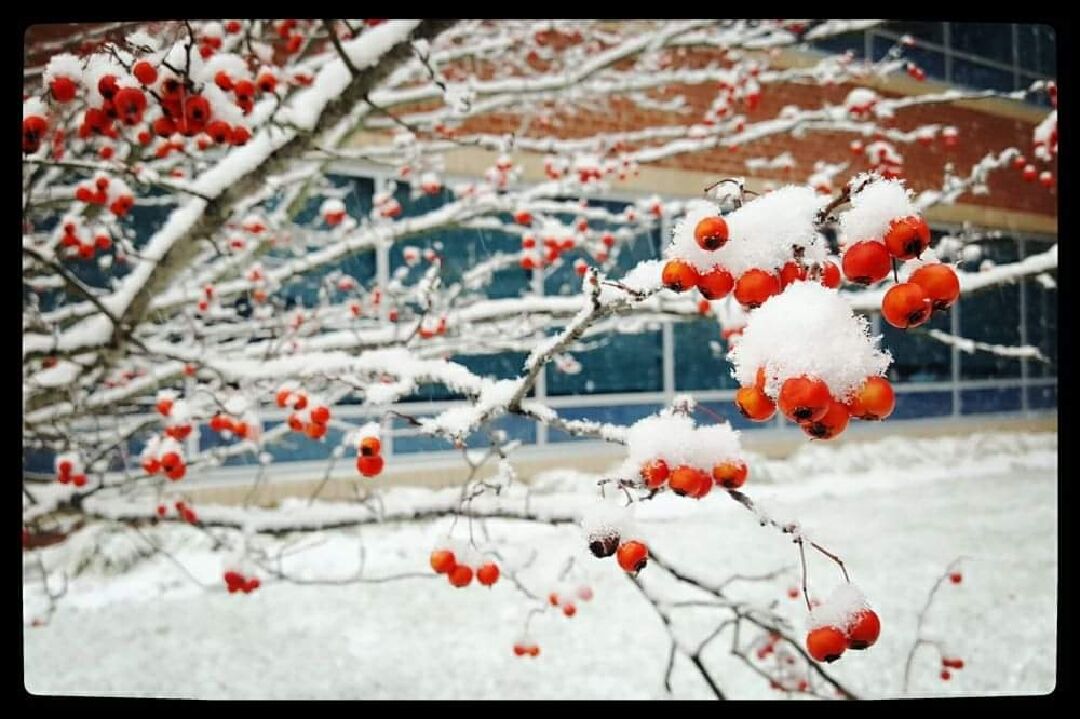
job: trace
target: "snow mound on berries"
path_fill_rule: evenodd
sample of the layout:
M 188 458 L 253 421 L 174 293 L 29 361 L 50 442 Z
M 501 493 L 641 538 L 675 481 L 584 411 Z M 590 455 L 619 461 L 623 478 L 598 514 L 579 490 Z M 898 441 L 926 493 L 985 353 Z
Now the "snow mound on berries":
M 43 80 L 46 86 L 50 84 L 54 79 L 61 77 L 65 77 L 77 82 L 82 78 L 83 69 L 82 62 L 75 55 L 68 53 L 62 53 L 53 56 L 50 60 L 43 73 Z
M 814 225 L 815 216 L 828 200 L 809 187 L 787 186 L 769 193 L 724 216 L 729 230 L 729 241 L 718 250 L 710 251 L 701 248 L 694 238 L 694 229 L 703 218 L 720 215 L 718 205 L 704 200 L 688 203 L 686 216 L 675 225 L 672 242 L 665 251 L 665 257 L 684 259 L 702 273 L 721 265 L 736 277 L 751 268 L 780 269 L 792 256 L 792 248 L 797 245 L 805 248 L 805 258 L 808 263 L 823 262 L 828 249 Z
M 845 247 L 856 242 L 871 240 L 881 241 L 892 220 L 912 215 L 919 215 L 918 211 L 912 202 L 902 181 L 896 180 L 878 180 L 871 183 L 851 196 L 851 208 L 839 216 L 840 231 L 839 242 Z M 856 177 L 852 182 L 859 182 L 860 178 Z
M 843 628 L 849 626 L 860 611 L 871 608 L 863 592 L 854 585 L 848 582 L 844 582 L 837 587 L 826 601 L 811 611 L 808 618 L 808 627 L 811 629 L 828 626 Z
M 728 358 L 733 365 L 732 376 L 744 386 L 754 385 L 758 367 L 766 367 L 766 393 L 773 398 L 778 396 L 781 384 L 789 378 L 805 375 L 823 380 L 834 397 L 843 400 L 859 387 L 867 377 L 884 375 L 891 362 L 891 354 L 878 348 L 880 337 L 871 338 L 869 322 L 864 316 L 855 314 L 837 291 L 813 282 L 796 282 L 779 295 L 772 297 L 750 315 L 737 346 L 729 353 Z
M 622 504 L 620 500 L 621 494 L 617 492 L 610 492 L 608 497 L 600 497 L 592 504 L 583 509 L 581 515 L 581 528 L 587 543 L 600 536 L 615 536 L 625 540 L 636 538 L 641 539 L 641 532 L 637 525 L 631 508 Z
M 709 471 L 716 464 L 726 460 L 742 459 L 742 452 L 738 431 L 733 430 L 728 423 L 696 427 L 692 418 L 680 415 L 660 414 L 641 419 L 630 427 L 627 437 L 628 451 L 628 473 L 636 475 L 642 465 L 650 461 L 661 459 L 672 469 L 679 465 L 688 465 Z

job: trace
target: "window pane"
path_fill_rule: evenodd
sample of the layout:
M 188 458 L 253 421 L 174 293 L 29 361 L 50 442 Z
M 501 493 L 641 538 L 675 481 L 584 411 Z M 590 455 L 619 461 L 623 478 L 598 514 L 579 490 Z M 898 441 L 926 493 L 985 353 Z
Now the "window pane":
M 1010 388 L 992 388 L 960 391 L 961 414 L 997 413 L 1020 410 L 1022 406 L 1021 387 L 1012 387 Z
M 963 296 L 960 302 L 960 335 L 966 339 L 1009 346 L 1020 345 L 1019 285 L 999 284 Z M 966 379 L 977 379 L 1020 376 L 1020 360 L 996 355 L 988 352 L 960 352 L 961 378 Z M 983 243 L 983 257 L 999 264 L 1014 262 L 1019 258 L 1016 243 L 1010 239 Z
M 953 413 L 953 397 L 951 391 L 931 392 L 901 392 L 896 392 L 896 404 L 893 412 L 888 419 L 906 419 L 943 416 L 947 416 Z
M 940 80 L 945 80 L 945 58 L 944 53 L 940 51 L 913 46 L 904 49 L 904 58 L 914 63 L 926 73 L 928 78 Z M 894 39 L 878 36 L 874 37 L 874 59 L 879 60 L 886 55 L 889 50 L 895 43 Z
M 951 380 L 950 347 L 945 344 L 929 337 L 919 330 L 937 329 L 949 333 L 949 320 L 948 313 L 934 313 L 931 321 L 914 330 L 903 330 L 893 327 L 883 320 L 880 322 L 882 338 L 881 346 L 891 352 L 893 361 L 888 372 L 889 379 L 894 382 L 930 382 Z
M 703 318 L 695 321 L 678 323 L 673 325 L 674 343 L 675 383 L 677 391 L 737 389 L 739 384 L 731 377 L 731 366 L 725 358 L 730 348 L 725 340 L 721 339 L 718 325 L 714 319 Z
M 938 22 L 889 22 L 884 25 L 885 29 L 898 35 L 910 35 L 918 40 L 922 40 L 941 45 L 944 44 L 944 23 Z
M 1012 65 L 1013 59 L 1012 23 L 949 23 L 949 44 L 951 48 Z
M 589 344 L 600 344 L 589 351 L 573 353 L 574 357 L 581 366 L 577 374 L 570 374 L 549 363 L 546 369 L 546 390 L 548 395 L 593 394 L 662 390 L 662 355 L 661 332 L 657 330 L 648 330 L 638 334 L 612 334 L 585 340 Z
M 1026 306 L 1026 327 L 1028 344 L 1038 348 L 1041 353 L 1051 361 L 1047 363 L 1036 360 L 1028 361 L 1029 377 L 1051 377 L 1057 375 L 1057 308 L 1058 298 L 1056 286 L 1057 278 L 1057 271 L 1053 270 L 1043 274 L 1055 285 L 1051 288 L 1035 277 L 1028 277 L 1023 282 Z M 1048 245 L 1044 243 L 1025 242 L 1025 257 L 1046 251 Z
M 654 404 L 633 404 L 596 407 L 571 407 L 559 408 L 557 412 L 561 418 L 571 420 L 587 420 L 596 422 L 629 425 L 662 409 L 662 405 Z M 583 438 L 568 434 L 552 426 L 549 431 L 549 441 L 553 443 L 560 442 L 580 441 L 587 438 Z
M 1012 71 L 988 66 L 962 58 L 954 57 L 952 67 L 952 82 L 957 85 L 981 90 L 986 89 L 1005 91 L 1012 91 L 1014 87 L 1014 75 Z

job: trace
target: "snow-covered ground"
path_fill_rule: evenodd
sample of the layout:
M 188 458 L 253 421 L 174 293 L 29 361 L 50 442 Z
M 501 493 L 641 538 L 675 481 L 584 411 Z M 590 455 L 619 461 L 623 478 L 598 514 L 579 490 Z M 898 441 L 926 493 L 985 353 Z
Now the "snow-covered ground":
M 286 548 L 283 569 L 292 576 L 347 579 L 362 562 L 368 579 L 414 572 L 419 576 L 384 582 L 302 585 L 274 580 L 261 571 L 263 586 L 249 595 L 229 595 L 220 580 L 224 560 L 206 533 L 177 524 L 139 530 L 186 568 L 164 555 L 138 556 L 148 545 L 134 530 L 93 524 L 63 545 L 24 553 L 25 684 L 32 693 L 225 698 L 654 698 L 668 696 L 662 685 L 669 638 L 657 614 L 614 562 L 591 557 L 576 526 L 500 520 L 483 523 L 509 569 L 538 552 L 517 579 L 534 594 L 546 598 L 568 556 L 576 557 L 570 577 L 593 588 L 595 597 L 569 619 L 553 607 L 532 619 L 530 633 L 542 649 L 538 658 L 516 657 L 510 649 L 530 608 L 539 606 L 505 579 L 492 587 L 453 588 L 427 568 L 429 552 L 451 524 L 448 518 L 250 541 L 267 550 Z M 963 555 L 961 584 L 944 583 L 928 615 L 923 636 L 941 641 L 966 663 L 948 682 L 939 679 L 940 656 L 928 647 L 915 656 L 911 686 L 912 695 L 1049 693 L 1055 686 L 1057 551 L 1057 434 L 990 434 L 933 440 L 900 438 L 837 447 L 809 445 L 787 461 L 753 462 L 747 493 L 779 521 L 798 520 L 808 536 L 840 555 L 882 619 L 882 638 L 870 650 L 848 653 L 827 669 L 860 697 L 898 696 L 917 618 L 931 586 L 953 560 Z M 657 555 L 708 583 L 788 567 L 790 572 L 766 582 L 733 582 L 726 591 L 732 598 L 774 602 L 802 637 L 806 624 L 805 606 L 786 594 L 798 581 L 798 553 L 790 538 L 767 526 L 719 491 L 700 501 L 666 495 L 640 505 L 635 518 Z M 701 658 L 728 698 L 785 698 L 729 653 L 730 636 L 713 642 Z M 594 477 L 554 471 L 539 479 L 530 508 L 575 515 L 590 504 Z M 725 615 L 714 607 L 674 610 L 674 631 L 684 645 L 694 647 Z M 39 553 L 48 567 L 77 571 L 47 624 L 31 626 L 45 612 L 36 560 Z M 688 660 L 678 656 L 670 694 L 677 698 L 709 698 L 711 694 Z M 703 599 L 652 565 L 640 574 L 646 589 L 667 599 Z M 810 555 L 810 595 L 825 598 L 840 579 L 835 564 Z M 407 504 L 438 496 L 427 490 L 388 489 L 386 505 Z M 467 537 L 466 521 L 459 521 L 457 535 Z M 235 542 L 238 532 L 215 531 Z

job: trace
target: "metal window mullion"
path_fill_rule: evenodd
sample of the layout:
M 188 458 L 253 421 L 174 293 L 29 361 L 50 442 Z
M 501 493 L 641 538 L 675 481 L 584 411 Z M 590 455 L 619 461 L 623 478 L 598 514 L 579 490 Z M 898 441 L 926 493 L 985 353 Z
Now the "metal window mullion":
M 961 414 L 961 395 L 960 390 L 961 372 L 960 361 L 961 363 L 960 348 L 956 345 L 952 345 L 950 354 L 953 401 L 953 416 L 958 418 Z M 962 300 L 955 303 L 950 314 L 950 332 L 956 337 L 960 337 L 960 316 Z
M 943 49 L 945 69 L 945 79 L 947 83 L 952 83 L 952 52 L 949 22 L 943 22 Z
M 1019 283 L 1020 341 L 1021 346 L 1028 346 L 1027 320 L 1027 307 L 1026 294 L 1027 278 L 1022 276 Z M 1022 409 L 1026 416 L 1029 412 L 1028 385 L 1030 368 L 1028 357 L 1021 357 L 1021 378 L 1023 383 L 1022 396 Z M 1020 238 L 1016 240 L 1019 261 L 1023 260 L 1025 256 L 1026 244 L 1024 239 Z
M 541 269 L 532 270 L 532 289 L 535 296 L 541 298 L 545 296 L 545 272 Z M 534 388 L 536 400 L 543 402 L 547 398 L 546 387 L 546 380 L 547 368 L 545 367 L 539 372 Z M 536 442 L 538 446 L 544 446 L 548 444 L 549 440 L 547 423 L 538 422 L 536 426 L 537 430 Z

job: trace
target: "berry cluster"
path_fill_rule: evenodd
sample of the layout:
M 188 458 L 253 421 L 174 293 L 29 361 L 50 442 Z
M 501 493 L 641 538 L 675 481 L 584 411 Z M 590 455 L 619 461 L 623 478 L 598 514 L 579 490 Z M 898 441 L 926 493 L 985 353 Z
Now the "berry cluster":
M 807 651 L 815 661 L 830 663 L 836 661 L 847 649 L 864 650 L 873 645 L 880 635 L 880 620 L 876 612 L 870 608 L 862 594 L 849 583 L 837 588 L 829 600 L 813 611 L 811 615 L 812 627 L 806 638 Z
M 230 569 L 223 572 L 223 579 L 230 594 L 241 592 L 246 594 L 250 593 L 259 587 L 261 583 L 257 576 L 245 576 L 242 572 Z
M 321 204 L 319 213 L 325 223 L 329 227 L 336 227 L 341 224 L 347 215 L 345 204 L 341 201 L 337 199 L 327 199 Z
M 172 437 L 161 438 L 156 435 L 150 438 L 140 457 L 143 469 L 151 476 L 162 472 L 169 479 L 174 481 L 182 479 L 186 473 L 186 465 L 183 452 L 178 441 Z
M 59 244 L 83 260 L 93 259 L 97 250 L 108 251 L 112 246 L 112 238 L 107 228 L 99 226 L 91 232 L 83 227 L 81 219 L 77 217 L 65 217 L 59 227 L 61 232 Z
M 745 483 L 749 470 L 742 456 L 737 433 L 727 424 L 697 426 L 689 416 L 667 412 L 644 418 L 630 427 L 627 437 L 629 452 L 625 474 L 637 474 L 649 490 L 659 490 L 666 485 L 677 495 L 700 499 L 709 494 L 714 486 L 726 489 L 737 489 Z
M 550 606 L 560 609 L 567 618 L 573 617 L 577 612 L 577 600 L 588 602 L 592 599 L 594 595 L 591 587 L 587 585 L 581 585 L 575 589 L 573 588 L 558 588 L 550 592 L 548 596 L 548 601 Z
M 167 436 L 175 440 L 182 441 L 190 435 L 193 429 L 190 416 L 190 410 L 188 405 L 185 401 L 176 399 L 176 393 L 170 390 L 163 390 L 158 393 L 156 400 L 156 409 L 166 420 L 164 431 Z
M 197 513 L 184 500 L 177 500 L 174 505 L 177 513 L 183 520 L 189 524 L 196 525 L 199 521 Z M 162 503 L 157 506 L 157 515 L 162 518 L 166 517 L 168 513 L 168 509 L 166 504 Z
M 526 636 L 522 636 L 515 640 L 512 648 L 513 652 L 516 656 L 523 656 L 527 655 L 534 658 L 540 654 L 540 646 L 532 639 Z
M 605 558 L 615 554 L 619 565 L 623 570 L 629 573 L 637 573 L 647 566 L 648 548 L 644 542 L 635 539 L 625 540 L 619 531 L 612 527 L 607 526 L 597 528 L 590 532 L 587 538 L 589 548 L 593 555 L 599 558 Z
M 883 377 L 869 376 L 846 402 L 831 394 L 827 384 L 819 379 L 807 376 L 792 377 L 783 381 L 776 403 L 765 391 L 766 379 L 764 368 L 760 368 L 754 385 L 743 387 L 736 394 L 735 402 L 741 414 L 751 421 L 760 422 L 768 421 L 774 416 L 777 405 L 788 420 L 796 423 L 810 436 L 817 439 L 831 439 L 844 431 L 851 417 L 864 420 L 883 420 L 890 416 L 895 406 L 895 396 L 890 382 Z
M 956 657 L 948 657 L 943 655 L 941 658 L 941 664 L 942 668 L 939 676 L 943 681 L 947 681 L 951 679 L 951 674 L 950 669 L 955 670 L 963 669 L 964 665 L 964 661 L 960 658 Z
M 375 192 L 373 199 L 373 213 L 378 217 L 391 219 L 399 217 L 403 213 L 403 208 L 399 201 L 394 198 L 390 192 L 385 191 Z
M 365 477 L 373 477 L 378 475 L 382 472 L 384 465 L 384 460 L 381 454 L 381 442 L 376 433 L 378 428 L 374 423 L 365 426 L 362 436 L 358 439 L 356 467 L 358 472 Z
M 457 548 L 447 545 L 440 545 L 430 554 L 430 566 L 438 574 L 445 574 L 450 584 L 459 588 L 467 586 L 472 582 L 474 575 L 479 584 L 490 587 L 498 581 L 500 574 L 499 566 L 491 560 L 482 560 L 471 558 L 472 553 L 462 548 Z
M 292 431 L 306 434 L 309 438 L 320 439 L 325 436 L 328 430 L 328 423 L 331 415 L 330 410 L 325 404 L 313 399 L 293 382 L 289 382 L 280 386 L 276 394 L 275 399 L 277 406 L 281 408 L 290 407 L 294 410 L 288 417 L 287 422 Z
M 131 189 L 121 180 L 117 178 L 111 178 L 104 172 L 98 172 L 90 179 L 77 184 L 75 196 L 79 202 L 107 206 L 110 212 L 117 217 L 124 217 L 134 205 L 134 195 Z
M 87 480 L 82 463 L 77 454 L 73 453 L 63 453 L 56 456 L 54 463 L 57 479 L 60 484 L 71 484 L 77 487 L 82 487 L 86 485 Z

